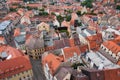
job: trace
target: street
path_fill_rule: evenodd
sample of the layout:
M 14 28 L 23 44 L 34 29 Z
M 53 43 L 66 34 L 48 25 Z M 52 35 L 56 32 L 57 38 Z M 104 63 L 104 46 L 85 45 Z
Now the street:
M 34 75 L 33 80 L 46 80 L 44 74 L 42 67 L 42 63 L 41 65 L 40 60 L 35 60 L 31 58 L 30 59 L 32 65 L 33 75 Z

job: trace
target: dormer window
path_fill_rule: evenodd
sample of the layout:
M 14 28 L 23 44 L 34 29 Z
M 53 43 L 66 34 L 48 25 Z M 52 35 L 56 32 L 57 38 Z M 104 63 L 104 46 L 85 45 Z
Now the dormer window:
M 2 52 L 0 55 L 1 60 L 7 60 L 5 59 L 9 56 L 8 55 L 6 52 Z

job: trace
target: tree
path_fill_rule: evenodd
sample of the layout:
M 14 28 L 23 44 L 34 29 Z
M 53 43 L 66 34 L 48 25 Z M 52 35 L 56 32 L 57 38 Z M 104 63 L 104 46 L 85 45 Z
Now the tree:
M 120 5 L 118 5 L 117 4 L 116 9 L 120 10 Z
M 12 12 L 16 12 L 17 10 L 14 8 L 10 8 L 11 13 Z
M 59 16 L 58 14 L 57 19 L 60 23 L 61 25 L 61 23 L 64 19 L 65 18 L 60 15 Z
M 94 6 L 92 4 L 93 0 L 86 0 L 80 4 L 83 6 L 86 6 L 88 8 L 92 8 Z
M 56 15 L 53 11 L 51 14 L 52 15 Z
M 29 10 L 31 10 L 34 9 L 28 6 L 26 8 Z
M 75 0 L 78 2 L 80 2 L 80 0 Z
M 78 22 L 78 26 L 82 26 L 82 23 L 80 22 Z
M 76 14 L 79 16 L 81 16 L 81 11 L 77 11 Z
M 54 5 L 56 3 L 52 2 L 51 1 L 50 5 Z
M 70 21 L 71 19 L 71 15 L 66 15 L 65 19 L 66 17 L 66 21 Z
M 71 66 L 75 69 L 77 69 L 78 66 L 84 66 L 84 64 L 82 63 L 75 63 Z
M 39 9 L 39 11 L 45 11 L 44 8 L 40 8 L 42 9 Z
M 43 11 L 44 12 L 40 12 L 39 15 L 41 16 L 45 16 L 50 15 L 48 13 Z
M 117 0 L 114 0 L 115 4 L 117 3 Z

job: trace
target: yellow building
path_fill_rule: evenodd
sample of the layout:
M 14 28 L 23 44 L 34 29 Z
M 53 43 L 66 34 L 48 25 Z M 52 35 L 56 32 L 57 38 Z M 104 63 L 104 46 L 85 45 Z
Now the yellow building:
M 48 32 L 49 32 L 50 28 L 49 24 L 45 23 L 46 22 L 41 22 L 41 23 L 37 25 L 37 29 L 41 31 L 46 30 Z
M 32 35 L 27 39 L 25 43 L 27 54 L 34 59 L 41 59 L 41 55 L 45 50 L 44 51 L 44 46 L 43 33 L 42 32 L 40 33 L 36 33 Z

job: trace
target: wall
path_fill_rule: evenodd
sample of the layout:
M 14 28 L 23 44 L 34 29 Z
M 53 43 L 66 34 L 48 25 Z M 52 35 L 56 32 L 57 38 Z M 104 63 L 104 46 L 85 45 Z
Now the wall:
M 33 73 L 31 69 L 30 70 L 19 73 L 9 77 L 2 80 L 19 80 L 22 79 L 20 80 L 27 78 L 27 77 L 31 80 L 33 80 Z

